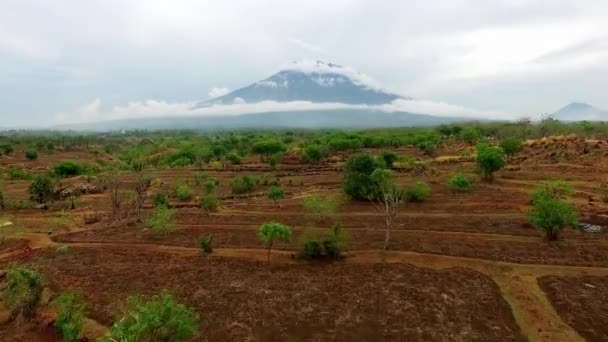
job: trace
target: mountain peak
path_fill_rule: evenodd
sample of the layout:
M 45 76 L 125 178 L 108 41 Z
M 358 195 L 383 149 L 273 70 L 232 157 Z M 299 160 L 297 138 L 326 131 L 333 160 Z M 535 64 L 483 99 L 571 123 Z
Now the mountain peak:
M 303 101 L 318 103 L 337 103 L 367 105 L 378 105 L 387 104 L 397 99 L 410 99 L 405 97 L 383 90 L 367 75 L 360 73 L 349 67 L 318 60 L 304 60 L 290 63 L 281 68 L 278 72 L 271 76 L 225 95 L 200 103 L 198 107 L 220 104 L 249 103 L 254 103 L 266 101 L 284 102 Z
M 608 119 L 608 112 L 597 108 L 589 104 L 581 102 L 572 102 L 559 110 L 553 114 L 553 118 L 564 121 L 580 121 L 584 120 L 593 121 L 604 121 Z

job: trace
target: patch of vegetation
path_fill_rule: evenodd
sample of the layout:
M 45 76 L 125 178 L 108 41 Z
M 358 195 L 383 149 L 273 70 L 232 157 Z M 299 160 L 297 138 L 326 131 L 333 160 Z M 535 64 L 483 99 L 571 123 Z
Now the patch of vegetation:
M 502 140 L 499 145 L 502 149 L 504 153 L 507 157 L 512 157 L 523 149 L 523 144 L 522 140 L 516 137 L 510 137 Z
M 407 201 L 412 202 L 423 202 L 429 196 L 430 192 L 430 187 L 424 182 L 420 181 L 416 181 L 416 182 L 405 189 L 405 197 Z
M 472 182 L 470 178 L 466 175 L 461 173 L 457 173 L 452 176 L 448 182 L 448 186 L 453 190 L 461 192 L 465 192 L 470 190 L 472 186 Z
M 226 155 L 225 159 L 231 163 L 233 165 L 241 165 L 241 158 L 237 153 L 231 152 Z
M 476 162 L 479 169 L 484 179 L 488 180 L 492 180 L 494 173 L 504 167 L 506 163 L 504 157 L 503 151 L 499 148 L 490 145 L 484 142 L 479 142 L 476 146 L 477 153 Z
M 69 247 L 70 246 L 64 245 L 57 247 L 56 252 L 59 254 L 66 254 L 68 253 L 70 249 Z
M 251 176 L 246 175 L 244 176 L 237 176 L 232 179 L 230 183 L 231 190 L 233 194 L 241 194 L 251 192 L 257 187 L 257 183 L 255 178 Z
M 76 342 L 81 340 L 84 320 L 86 316 L 86 308 L 83 302 L 76 296 L 72 293 L 64 292 L 57 297 L 51 304 L 58 309 L 58 314 L 55 320 L 54 325 L 61 334 L 64 342 Z
M 38 154 L 37 150 L 33 149 L 29 149 L 25 151 L 25 157 L 29 160 L 35 160 L 38 158 Z
M 178 183 L 175 190 L 175 195 L 178 200 L 183 202 L 191 200 L 193 196 L 193 193 L 190 187 L 185 183 Z
M 30 196 L 30 201 L 41 204 L 45 203 L 51 199 L 53 195 L 54 191 L 54 185 L 53 181 L 50 176 L 43 174 L 34 177 L 28 189 L 28 192 Z
M 219 199 L 215 195 L 211 194 L 205 194 L 200 200 L 199 204 L 201 208 L 205 211 L 206 214 L 217 211 L 220 203 Z
M 301 201 L 306 212 L 312 214 L 313 218 L 317 222 L 336 213 L 341 203 L 340 203 L 339 199 L 334 196 L 326 196 L 312 195 L 305 198 Z
M 154 194 L 153 201 L 153 203 L 155 207 L 164 207 L 168 208 L 170 207 L 167 195 L 165 191 L 161 189 Z
M 15 168 L 9 168 L 7 172 L 7 177 L 8 175 L 9 180 L 30 180 L 34 178 L 33 174 L 24 170 Z
M 54 231 L 60 229 L 68 229 L 76 226 L 78 222 L 77 218 L 68 214 L 63 211 L 61 211 L 58 215 L 49 220 L 47 224 L 47 228 L 51 231 Z
M 371 178 L 371 174 L 378 168 L 381 167 L 380 163 L 370 154 L 366 153 L 362 153 L 351 156 L 344 167 L 344 175 L 343 190 L 346 195 L 355 200 L 367 200 L 373 194 L 373 190 L 376 185 Z
M 209 234 L 199 238 L 199 243 L 201 250 L 203 254 L 211 254 L 213 250 L 213 235 Z
M 184 305 L 177 302 L 167 291 L 163 291 L 160 295 L 156 295 L 150 298 L 135 296 L 128 299 L 128 310 L 121 319 L 114 323 L 107 335 L 100 340 L 103 342 L 126 341 L 167 341 L 184 342 L 197 333 L 198 325 L 198 317 L 192 309 Z
M 60 177 L 71 177 L 80 175 L 84 173 L 85 167 L 81 163 L 74 161 L 70 160 L 66 160 L 61 162 L 53 167 L 53 173 Z
M 348 238 L 341 224 L 337 223 L 332 226 L 330 233 L 326 234 L 320 234 L 310 231 L 305 231 L 300 240 L 300 248 L 297 255 L 301 258 L 311 260 L 320 259 L 329 259 L 334 260 L 341 259 L 346 248 Z
M 267 262 L 269 262 L 271 249 L 275 242 L 278 241 L 288 242 L 291 237 L 291 230 L 289 226 L 276 222 L 269 222 L 261 225 L 257 235 L 259 240 L 265 245 L 268 251 L 267 258 Z
M 393 168 L 394 162 L 397 161 L 398 157 L 399 156 L 395 153 L 391 151 L 384 151 L 383 153 L 382 151 L 381 157 L 386 167 L 390 169 Z
M 4 305 L 11 310 L 11 320 L 20 315 L 27 318 L 32 317 L 36 311 L 40 303 L 43 289 L 43 282 L 42 277 L 37 271 L 27 268 L 11 264 L 6 274 L 6 286 L 2 291 L 2 297 Z
M 321 162 L 327 155 L 327 149 L 325 146 L 314 144 L 312 144 L 307 146 L 301 151 L 300 156 L 301 161 L 305 163 L 315 164 Z
M 270 159 L 271 156 L 281 152 L 286 152 L 286 147 L 281 141 L 274 139 L 270 138 L 257 142 L 253 145 L 252 152 L 260 155 L 262 161 L 266 161 Z
M 553 241 L 559 239 L 559 232 L 564 228 L 568 226 L 572 227 L 576 227 L 577 221 L 577 213 L 574 206 L 564 201 L 562 190 L 555 192 L 556 187 L 553 187 L 541 184 L 532 194 L 532 199 L 533 207 L 527 214 L 529 222 L 544 232 L 548 241 Z M 563 184 L 558 187 L 563 187 Z
M 283 189 L 280 187 L 276 186 L 272 186 L 268 189 L 267 193 L 267 197 L 272 200 L 276 208 L 277 202 L 285 197 L 285 193 Z
M 149 228 L 157 235 L 161 235 L 169 233 L 174 231 L 177 227 L 173 222 L 174 214 L 174 210 L 170 209 L 166 207 L 161 206 L 155 208 L 151 215 L 146 219 L 144 221 L 145 226 Z

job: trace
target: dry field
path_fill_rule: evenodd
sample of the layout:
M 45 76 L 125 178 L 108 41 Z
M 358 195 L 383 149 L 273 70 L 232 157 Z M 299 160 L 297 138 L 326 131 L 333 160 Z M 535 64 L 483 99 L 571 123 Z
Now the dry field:
M 600 184 L 608 180 L 608 142 L 567 139 L 531 142 L 498 173 L 494 182 L 482 182 L 475 174 L 475 164 L 470 158 L 460 157 L 463 146 L 442 147 L 430 158 L 415 149 L 401 148 L 394 151 L 428 161 L 429 169 L 417 176 L 406 170 L 398 171 L 398 183 L 407 184 L 420 179 L 431 185 L 430 197 L 422 203 L 407 203 L 396 218 L 389 251 L 383 251 L 384 219 L 370 203 L 346 201 L 332 218 L 315 219 L 304 211 L 302 199 L 312 194 L 341 195 L 343 154 L 321 165 L 303 165 L 289 158 L 274 171 L 254 158 L 247 159 L 239 169 L 205 170 L 220 182 L 218 194 L 222 199 L 219 211 L 205 216 L 194 198 L 188 202 L 172 201 L 176 208 L 176 231 L 160 237 L 133 219 L 112 220 L 110 192 L 80 196 L 75 210 L 65 211 L 71 222 L 63 227 L 52 224 L 62 214 L 59 204 L 47 210 L 25 209 L 3 210 L 3 214 L 22 225 L 24 231 L 3 245 L 0 260 L 4 266 L 16 261 L 42 271 L 51 294 L 69 289 L 83 296 L 89 306 L 88 339 L 98 337 L 119 315 L 124 299 L 133 294 L 154 294 L 166 288 L 200 315 L 200 330 L 194 341 L 558 341 L 608 341 L 608 236 L 605 228 L 601 233 L 567 229 L 559 242 L 545 242 L 542 233 L 527 223 L 526 212 L 530 206 L 530 191 L 540 180 L 568 180 L 576 190 L 570 198 L 580 212 L 580 222 L 608 227 L 608 204 L 603 201 Z M 273 219 L 291 226 L 296 237 L 305 230 L 324 231 L 338 218 L 351 236 L 346 259 L 331 263 L 302 261 L 293 257 L 298 247 L 297 239 L 278 245 L 267 265 L 266 252 L 255 236 L 260 225 Z M 1 325 L 0 338 L 5 341 L 58 341 L 52 327 L 53 313 L 43 310 L 34 322 Z M 287 195 L 277 206 L 265 196 L 266 186 L 261 186 L 252 194 L 235 199 L 230 193 L 229 180 L 236 175 L 272 175 L 278 178 Z M 38 172 L 63 159 L 93 160 L 110 156 L 58 151 L 29 162 L 18 151 L 12 157 L 0 156 L 1 166 L 20 165 Z M 191 183 L 196 196 L 204 191 L 194 184 L 195 167 L 148 171 L 158 184 L 173 185 L 178 178 Z M 468 173 L 475 180 L 472 191 L 458 194 L 445 185 L 454 172 Z M 3 181 L 5 198 L 26 199 L 29 181 Z M 214 252 L 209 256 L 201 255 L 197 239 L 204 234 L 214 235 Z M 122 175 L 124 188 L 134 187 L 134 175 Z M 83 217 L 96 213 L 102 220 L 85 225 Z M 67 254 L 56 253 L 57 246 L 70 246 Z M 65 183 L 85 182 L 81 177 L 66 179 Z M 153 210 L 151 201 L 144 206 L 146 215 Z

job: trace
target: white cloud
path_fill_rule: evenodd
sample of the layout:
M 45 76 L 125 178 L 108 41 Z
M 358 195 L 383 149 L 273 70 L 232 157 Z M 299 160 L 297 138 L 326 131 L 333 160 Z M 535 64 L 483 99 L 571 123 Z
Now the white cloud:
M 317 54 L 324 53 L 324 49 L 318 46 L 311 44 L 299 39 L 295 38 L 289 38 L 288 41 L 289 43 L 299 47 L 309 52 L 315 53 Z
M 209 98 L 214 98 L 222 96 L 228 93 L 229 93 L 229 89 L 224 87 L 213 87 L 209 92 L 208 94 Z
M 183 116 L 228 116 L 269 112 L 304 111 L 342 109 L 360 109 L 375 110 L 387 112 L 405 112 L 450 117 L 479 118 L 488 118 L 503 119 L 511 117 L 508 113 L 503 113 L 496 111 L 483 111 L 445 103 L 422 100 L 396 100 L 389 104 L 375 106 L 367 105 L 355 105 L 340 103 L 315 103 L 307 101 L 295 101 L 287 102 L 265 101 L 254 103 L 247 103 L 242 99 L 237 97 L 231 105 L 217 104 L 200 108 L 195 108 L 196 102 L 171 103 L 157 100 L 134 101 L 122 106 L 116 106 L 106 112 L 100 112 L 100 100 L 98 99 L 82 107 L 70 114 L 60 114 L 55 117 L 57 123 L 90 123 L 103 119 L 103 121 L 139 118 L 170 117 Z

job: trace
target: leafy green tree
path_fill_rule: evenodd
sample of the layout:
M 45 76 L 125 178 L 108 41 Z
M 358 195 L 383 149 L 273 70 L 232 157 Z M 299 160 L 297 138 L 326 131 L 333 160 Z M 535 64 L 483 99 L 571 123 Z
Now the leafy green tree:
M 499 146 L 501 147 L 507 157 L 511 157 L 522 150 L 523 148 L 523 143 L 521 139 L 514 137 L 511 137 L 504 139 L 501 141 Z
M 76 342 L 81 340 L 83 324 L 86 314 L 86 308 L 83 302 L 72 293 L 64 292 L 55 299 L 52 303 L 58 310 L 58 315 L 54 323 L 54 325 L 62 335 L 65 342 Z
M 321 162 L 327 155 L 327 149 L 325 146 L 314 144 L 312 144 L 305 147 L 302 151 L 300 155 L 301 160 L 306 163 L 311 163 L 315 164 Z
M 539 198 L 548 197 L 559 199 L 564 199 L 568 196 L 572 194 L 574 190 L 571 185 L 571 184 L 563 180 L 556 180 L 554 181 L 548 181 L 542 182 L 538 184 L 532 193 L 532 200 L 534 201 Z
M 343 189 L 345 194 L 351 198 L 357 200 L 367 200 L 372 193 L 375 186 L 374 182 L 371 178 L 371 174 L 378 168 L 382 166 L 380 164 L 371 154 L 365 153 L 355 154 L 349 158 L 344 167 L 344 176 Z
M 392 168 L 394 163 L 398 158 L 398 155 L 395 153 L 391 151 L 383 151 L 381 155 L 383 161 L 387 168 Z
M 68 177 L 81 175 L 85 170 L 84 166 L 77 162 L 71 160 L 67 160 L 61 162 L 53 167 L 53 173 L 58 176 L 63 177 Z
M 274 154 L 286 151 L 286 147 L 281 141 L 274 139 L 265 139 L 254 144 L 252 149 L 252 153 L 259 154 L 263 162 L 269 159 Z
M 20 314 L 27 318 L 29 318 L 33 316 L 40 303 L 43 289 L 43 281 L 41 276 L 37 271 L 27 268 L 14 265 L 10 265 L 6 277 L 6 285 L 2 291 L 3 304 L 11 310 L 11 315 L 10 319 L 13 320 Z
M 54 184 L 52 180 L 49 176 L 45 174 L 41 174 L 34 177 L 34 178 L 28 189 L 28 192 L 32 201 L 36 203 L 43 204 L 50 200 L 52 198 L 54 191 Z
M 137 296 L 128 298 L 128 310 L 123 317 L 114 324 L 106 336 L 101 339 L 102 342 L 107 342 L 122 341 L 127 342 L 150 341 L 167 341 L 184 342 L 197 333 L 198 327 L 198 317 L 192 309 L 175 301 L 172 295 L 166 291 L 162 291 L 160 295 L 156 295 L 149 299 Z
M 500 148 L 494 147 L 484 142 L 479 142 L 476 147 L 477 153 L 476 162 L 478 167 L 481 172 L 484 179 L 488 180 L 492 180 L 494 172 L 500 170 L 505 164 L 504 154 Z
M 273 201 L 276 208 L 278 200 L 285 198 L 285 194 L 284 190 L 280 187 L 276 186 L 272 186 L 268 189 L 267 193 L 267 197 Z
M 257 235 L 259 240 L 266 246 L 268 251 L 267 256 L 267 262 L 269 262 L 271 249 L 275 241 L 279 241 L 288 242 L 291 237 L 291 230 L 289 226 L 276 222 L 269 222 L 261 225 Z
M 472 183 L 472 182 L 468 176 L 464 174 L 460 173 L 455 173 L 450 179 L 448 183 L 448 186 L 452 189 L 461 192 L 465 192 L 471 189 Z
M 240 165 L 241 163 L 241 158 L 237 153 L 231 152 L 226 155 L 226 159 L 234 165 Z
M 546 236 L 547 240 L 551 241 L 559 239 L 559 232 L 566 226 L 576 227 L 577 219 L 577 214 L 575 208 L 570 204 L 559 198 L 551 196 L 546 193 L 533 196 L 533 207 L 528 213 L 528 219 L 531 224 L 544 231 Z
M 30 160 L 34 160 L 38 158 L 38 152 L 34 149 L 29 149 L 25 151 L 25 157 Z

